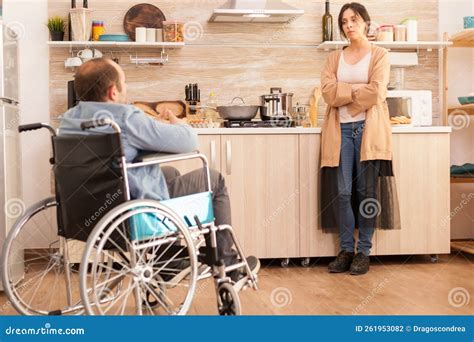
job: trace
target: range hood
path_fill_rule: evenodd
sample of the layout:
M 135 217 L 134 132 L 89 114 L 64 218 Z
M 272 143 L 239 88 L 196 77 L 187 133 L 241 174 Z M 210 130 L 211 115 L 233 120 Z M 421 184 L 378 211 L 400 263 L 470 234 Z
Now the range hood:
M 242 22 L 259 23 L 263 22 L 272 23 L 285 23 L 304 14 L 304 10 L 297 9 L 279 0 L 228 0 L 228 2 L 222 7 L 215 9 L 209 21 L 210 22 Z

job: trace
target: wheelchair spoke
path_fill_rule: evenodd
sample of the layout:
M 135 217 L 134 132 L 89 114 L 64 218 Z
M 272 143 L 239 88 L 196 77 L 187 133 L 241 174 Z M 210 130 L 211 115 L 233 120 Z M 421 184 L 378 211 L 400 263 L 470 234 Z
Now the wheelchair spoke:
M 127 295 L 127 299 L 128 299 L 128 295 L 126 294 L 133 292 L 133 291 L 137 285 L 133 285 L 128 288 L 130 289 L 128 289 L 119 295 L 116 299 L 117 302 L 120 298 L 122 298 Z M 109 305 L 109 306 L 104 312 L 104 314 L 108 314 L 107 313 L 111 308 L 112 310 L 113 305 Z M 129 280 L 133 283 L 134 282 L 133 279 Z M 125 300 L 124 304 L 126 305 L 127 302 Z

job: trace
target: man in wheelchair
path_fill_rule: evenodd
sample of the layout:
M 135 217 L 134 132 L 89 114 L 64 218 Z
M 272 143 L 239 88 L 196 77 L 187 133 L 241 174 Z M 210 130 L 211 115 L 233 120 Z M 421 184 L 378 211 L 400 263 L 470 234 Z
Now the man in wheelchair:
M 107 118 L 112 120 L 120 127 L 122 144 L 127 162 L 133 161 L 143 151 L 177 154 L 196 151 L 198 143 L 197 135 L 185 121 L 176 117 L 171 111 L 160 114 L 160 119 L 151 118 L 135 106 L 127 104 L 127 86 L 125 82 L 125 74 L 118 64 L 109 59 L 100 58 L 88 61 L 79 68 L 75 76 L 75 90 L 81 101 L 77 106 L 67 111 L 61 118 L 59 134 L 85 134 L 104 133 L 104 128 L 97 128 L 86 132 L 81 129 L 81 122 Z M 131 197 L 135 199 L 151 199 L 160 201 L 206 191 L 206 173 L 200 169 L 181 175 L 177 169 L 167 166 L 161 168 L 156 164 L 127 170 Z M 210 178 L 213 195 L 212 200 L 216 226 L 231 224 L 231 211 L 229 198 L 223 176 L 215 170 L 210 170 Z M 228 265 L 236 264 L 239 260 L 233 245 L 231 234 L 228 230 L 216 231 L 218 258 Z M 246 258 L 252 273 L 256 274 L 260 266 L 257 258 L 251 256 Z M 241 278 L 244 270 L 238 269 L 228 274 L 235 283 Z M 201 248 L 200 261 L 210 264 Z

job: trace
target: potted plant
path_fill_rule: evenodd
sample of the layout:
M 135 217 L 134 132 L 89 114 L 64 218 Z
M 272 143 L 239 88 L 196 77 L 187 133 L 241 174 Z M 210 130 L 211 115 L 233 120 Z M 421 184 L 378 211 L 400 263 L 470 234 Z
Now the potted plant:
M 53 41 L 63 41 L 64 37 L 65 27 L 65 23 L 64 19 L 58 16 L 55 16 L 48 19 L 48 21 L 47 26 L 50 32 L 52 42 Z

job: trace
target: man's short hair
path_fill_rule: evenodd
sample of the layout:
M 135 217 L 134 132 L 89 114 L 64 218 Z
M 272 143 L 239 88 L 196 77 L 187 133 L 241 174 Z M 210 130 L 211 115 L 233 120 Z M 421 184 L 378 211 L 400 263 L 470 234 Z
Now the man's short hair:
M 115 84 L 119 92 L 122 91 L 121 87 L 119 71 L 112 60 L 104 58 L 97 58 L 89 61 L 80 66 L 75 76 L 74 85 L 76 94 L 80 101 L 88 101 L 101 102 L 106 101 L 108 89 Z

